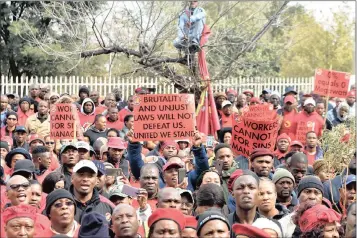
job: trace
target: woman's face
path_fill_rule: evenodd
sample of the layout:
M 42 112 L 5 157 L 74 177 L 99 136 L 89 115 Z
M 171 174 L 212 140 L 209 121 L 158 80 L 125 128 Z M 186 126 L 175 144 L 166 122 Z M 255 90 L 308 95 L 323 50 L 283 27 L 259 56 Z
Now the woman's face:
M 323 235 L 324 238 L 339 238 L 339 235 L 338 230 L 340 226 L 341 225 L 337 222 L 332 222 L 334 223 L 327 223 L 324 228 L 323 231 L 324 234 Z
M 347 108 L 343 106 L 342 106 L 339 111 L 340 117 L 345 118 L 348 114 L 349 113 Z
M 232 134 L 228 132 L 229 133 L 225 133 L 224 135 L 224 139 L 223 137 L 224 140 L 224 143 L 230 144 L 231 139 L 232 135 Z
M 58 181 L 55 185 L 55 190 L 58 189 L 64 189 L 64 182 L 65 181 L 62 180 Z
M 320 179 L 322 183 L 330 179 L 330 174 L 327 169 L 324 169 L 320 171 L 317 175 Z
M 8 126 L 11 127 L 17 126 L 16 125 L 18 122 L 17 117 L 14 115 L 10 115 L 7 117 L 7 121 L 6 121 Z
M 212 183 L 216 184 L 220 186 L 220 178 L 218 174 L 214 172 L 207 172 L 203 177 L 202 181 L 202 185 Z

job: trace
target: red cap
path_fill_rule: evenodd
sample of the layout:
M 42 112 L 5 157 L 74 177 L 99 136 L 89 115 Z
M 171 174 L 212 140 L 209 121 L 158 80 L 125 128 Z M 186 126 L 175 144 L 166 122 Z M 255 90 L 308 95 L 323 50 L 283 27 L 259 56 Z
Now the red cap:
M 267 155 L 272 157 L 273 159 L 274 155 L 273 152 L 268 149 L 264 148 L 255 148 L 252 152 L 250 156 L 250 160 L 253 161 L 256 157 L 263 156 Z
M 238 94 L 236 90 L 230 89 L 231 90 L 227 90 L 226 93 L 227 97 L 229 94 L 234 94 L 232 95 L 237 96 Z
M 286 96 L 284 99 L 284 103 L 285 103 L 289 102 L 293 104 L 294 103 L 296 103 L 296 98 L 294 96 L 290 95 Z
M 198 222 L 194 216 L 189 216 L 185 215 L 185 228 L 191 228 L 195 230 L 197 229 L 197 226 Z
M 13 206 L 6 208 L 2 214 L 2 218 L 4 223 L 6 224 L 9 221 L 15 218 L 24 217 L 32 219 L 34 221 L 36 221 L 36 209 L 34 206 L 23 204 L 19 204 L 21 205 Z
M 307 97 L 312 97 L 312 95 L 308 93 L 306 93 L 301 96 L 305 97 L 309 98 Z
M 246 90 L 242 92 L 244 93 L 242 94 L 250 94 L 252 98 L 253 96 L 254 98 L 254 92 L 251 90 Z
M 239 224 L 237 223 L 232 226 L 232 230 L 235 234 L 236 235 L 242 235 L 246 236 L 250 238 L 266 238 L 270 237 L 270 235 L 261 229 L 247 224 Z
M 38 140 L 42 142 L 44 146 L 45 144 L 45 143 L 42 137 L 41 137 L 37 134 L 31 134 L 29 138 L 29 143 L 30 145 L 33 141 Z
M 108 148 L 125 149 L 127 148 L 127 144 L 122 138 L 118 137 L 110 137 L 108 141 L 107 146 Z
M 291 146 L 297 145 L 303 148 L 304 147 L 302 143 L 300 141 L 294 140 L 296 141 L 292 141 L 290 145 Z
M 250 99 L 250 103 L 256 102 L 255 103 L 261 104 L 261 100 L 260 102 L 259 98 L 255 97 L 253 97 Z
M 233 172 L 228 180 L 227 185 L 229 191 L 232 192 L 233 190 L 233 186 L 236 179 L 243 175 L 243 171 L 242 169 L 238 169 Z
M 171 220 L 177 223 L 181 231 L 182 230 L 185 228 L 185 218 L 181 211 L 177 209 L 171 208 L 158 208 L 152 213 L 148 220 L 148 226 L 150 227 L 156 222 L 162 220 Z
M 356 91 L 355 90 L 351 90 L 347 93 L 347 97 L 356 97 Z
M 341 215 L 332 209 L 329 208 L 324 205 L 319 204 L 312 207 L 304 212 L 299 220 L 299 225 L 302 232 L 308 232 L 318 227 L 327 223 L 340 222 L 341 218 Z
M 180 150 L 178 149 L 178 145 L 175 141 L 171 140 L 167 140 L 169 141 L 164 141 L 161 146 L 161 149 L 164 149 L 168 146 L 172 146 L 176 148 L 176 150 Z
M 146 88 L 140 87 L 138 88 L 136 88 L 135 91 L 136 94 L 148 94 L 148 90 Z
M 290 145 L 291 141 L 291 138 L 285 133 L 283 133 L 277 137 L 277 142 L 282 139 L 287 139 Z
M 176 167 L 183 168 L 183 165 L 180 164 L 175 162 L 170 162 L 166 163 L 163 167 L 163 171 L 165 171 L 170 168 L 172 167 Z

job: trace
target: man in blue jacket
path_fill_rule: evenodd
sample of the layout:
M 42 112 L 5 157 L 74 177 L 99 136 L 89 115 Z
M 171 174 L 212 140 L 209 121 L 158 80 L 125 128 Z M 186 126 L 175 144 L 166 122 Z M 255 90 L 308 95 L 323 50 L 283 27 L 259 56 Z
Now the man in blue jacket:
M 195 169 L 191 171 L 187 174 L 188 180 L 188 185 L 187 189 L 194 191 L 197 179 L 202 172 L 209 169 L 208 158 L 204 147 L 202 144 L 202 139 L 200 133 L 196 132 L 194 137 L 192 139 L 192 149 L 195 159 L 196 164 Z M 141 156 L 142 145 L 138 142 L 133 142 L 133 131 L 129 131 L 127 137 L 129 141 L 128 146 L 128 155 L 127 159 L 129 160 L 132 173 L 136 179 L 140 179 L 140 170 L 144 163 Z M 170 158 L 166 159 L 160 156 L 158 160 L 154 162 L 158 167 L 160 171 L 160 175 L 159 182 L 160 188 L 166 187 L 163 178 L 163 173 L 162 169 L 165 164 L 170 160 Z

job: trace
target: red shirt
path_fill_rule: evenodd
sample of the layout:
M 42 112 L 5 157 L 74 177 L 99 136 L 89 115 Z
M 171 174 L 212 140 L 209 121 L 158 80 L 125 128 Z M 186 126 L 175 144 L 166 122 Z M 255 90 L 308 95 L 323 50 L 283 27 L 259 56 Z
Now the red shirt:
M 312 166 L 315 161 L 316 152 L 315 154 L 311 155 L 309 153 L 305 152 L 306 155 L 308 160 L 308 165 L 311 165 Z
M 38 182 L 42 185 L 42 183 L 44 179 L 48 174 L 52 172 L 51 170 L 47 169 L 44 173 L 40 175 L 36 175 L 36 178 Z
M 117 121 L 113 122 L 110 122 L 108 118 L 107 117 L 106 127 L 109 128 L 114 128 L 120 131 L 121 130 L 123 129 L 124 124 L 120 119 L 119 120 L 120 116 Z
M 8 136 L 12 138 L 13 136 L 13 131 L 8 131 L 6 127 L 7 126 L 3 126 L 0 130 L 0 135 L 3 136 Z
M 308 114 L 304 111 L 302 111 L 296 118 L 296 122 L 304 122 L 310 127 L 311 124 L 312 130 L 318 135 L 316 136 L 321 137 L 322 135 L 323 130 L 324 126 L 325 123 L 323 119 L 317 112 L 313 112 L 310 114 Z
M 95 115 L 96 114 L 88 115 L 84 114 L 80 112 L 78 112 L 78 116 L 80 121 L 80 125 L 85 128 L 90 128 L 88 127 L 94 123 Z
M 133 112 L 131 111 L 126 107 L 124 108 L 123 109 L 119 111 L 119 120 L 124 121 L 125 116 L 129 115 L 133 115 Z
M 285 133 L 290 137 L 292 141 L 295 140 L 295 136 L 297 125 L 296 117 L 300 114 L 295 110 L 293 110 L 290 112 L 284 110 L 283 119 L 279 133 L 279 135 L 283 133 Z
M 221 116 L 221 120 L 222 128 L 228 127 L 232 127 L 233 121 L 233 114 L 229 115 L 230 116 L 226 116 L 223 112 L 220 112 Z
M 99 105 L 99 106 L 95 108 L 95 113 L 96 115 L 101 114 L 108 108 L 102 105 Z
M 277 149 L 277 150 L 274 151 L 274 155 L 280 160 L 281 158 L 285 157 L 285 156 L 288 152 L 288 151 L 284 153 L 283 153 Z
M 59 162 L 57 156 L 55 153 L 52 153 L 51 156 L 51 162 L 49 170 L 52 171 L 53 171 L 60 167 Z
M 26 123 L 27 118 L 32 115 L 34 114 L 33 110 L 30 110 L 25 113 L 19 108 L 18 113 L 17 111 L 18 119 L 18 125 L 20 125 L 24 126 Z

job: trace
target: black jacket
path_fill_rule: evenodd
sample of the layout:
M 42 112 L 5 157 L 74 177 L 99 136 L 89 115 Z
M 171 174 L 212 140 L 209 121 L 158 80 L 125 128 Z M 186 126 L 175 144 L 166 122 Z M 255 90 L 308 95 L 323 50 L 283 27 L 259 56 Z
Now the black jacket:
M 92 147 L 94 143 L 98 138 L 102 137 L 107 138 L 107 133 L 108 129 L 103 130 L 105 131 L 100 131 L 95 128 L 96 127 L 92 126 L 84 133 L 84 136 L 88 136 L 90 140 L 90 144 Z
M 75 200 L 76 208 L 76 213 L 74 218 L 80 225 L 82 217 L 86 213 L 93 212 L 97 212 L 101 214 L 106 217 L 108 222 L 110 221 L 112 212 L 113 212 L 113 208 L 111 204 L 107 203 L 99 194 L 98 190 L 94 189 L 92 197 L 86 204 L 82 204 L 79 200 L 77 200 L 74 194 L 74 189 L 72 184 L 69 190 L 70 192 L 73 196 Z

